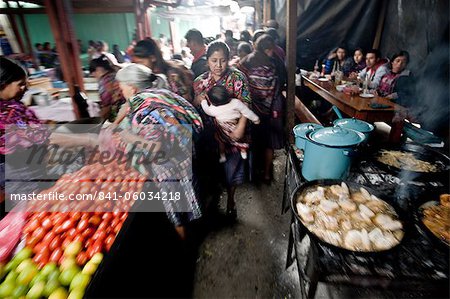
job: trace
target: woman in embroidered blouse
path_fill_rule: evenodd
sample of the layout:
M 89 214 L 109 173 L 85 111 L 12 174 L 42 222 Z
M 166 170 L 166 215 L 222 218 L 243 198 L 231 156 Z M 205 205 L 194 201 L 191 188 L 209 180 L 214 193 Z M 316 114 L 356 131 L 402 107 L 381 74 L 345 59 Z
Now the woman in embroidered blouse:
M 144 175 L 159 188 L 156 192 L 176 193 L 180 194 L 180 201 L 163 201 L 164 208 L 169 219 L 182 239 L 186 238 L 185 224 L 202 216 L 194 187 L 195 182 L 191 172 L 192 168 L 192 140 L 204 128 L 200 116 L 193 106 L 185 99 L 167 89 L 165 80 L 158 76 L 153 75 L 151 70 L 143 65 L 135 64 L 130 64 L 117 72 L 116 78 L 127 101 L 126 105 L 128 109 L 126 116 L 118 120 L 121 133 L 113 135 L 113 139 L 101 137 L 101 144 L 106 142 L 106 146 L 115 148 L 129 154 L 134 154 L 132 161 L 134 168 Z M 147 149 L 163 153 L 165 161 L 158 163 L 148 163 L 143 159 L 147 159 L 149 153 Z M 106 130 L 100 134 L 108 134 Z
M 207 93 L 212 87 L 217 85 L 224 86 L 229 93 L 230 97 L 238 99 L 248 105 L 252 105 L 246 76 L 240 71 L 232 67 L 228 66 L 230 52 L 228 47 L 224 42 L 216 41 L 209 44 L 206 55 L 209 71 L 204 73 L 195 79 L 194 84 L 195 99 L 194 104 L 199 107 L 202 100 L 207 100 Z M 226 161 L 224 165 L 227 187 L 227 215 L 232 218 L 236 218 L 236 210 L 234 198 L 236 187 L 244 182 L 244 161 L 241 157 L 239 149 L 235 147 L 228 147 L 226 150 Z M 214 138 L 215 126 L 213 118 L 210 117 L 203 113 L 202 116 L 205 126 L 205 133 L 202 139 L 209 152 L 205 155 L 211 155 L 211 150 L 217 156 L 217 144 Z M 234 132 L 230 134 L 235 140 L 244 140 L 249 141 L 249 134 L 245 133 L 247 119 L 242 116 Z M 217 157 L 210 158 L 210 165 L 216 165 L 219 170 Z M 207 158 L 201 155 L 201 159 Z

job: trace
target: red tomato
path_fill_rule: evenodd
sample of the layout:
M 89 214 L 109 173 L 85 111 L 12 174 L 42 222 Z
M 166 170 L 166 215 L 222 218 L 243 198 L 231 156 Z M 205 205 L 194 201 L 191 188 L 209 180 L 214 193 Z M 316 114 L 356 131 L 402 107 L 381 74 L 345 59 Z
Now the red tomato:
M 41 227 L 37 227 L 39 228 L 36 228 L 32 234 L 32 237 L 36 239 L 36 243 L 42 240 L 46 233 L 44 229 Z
M 88 227 L 89 223 L 87 219 L 83 219 L 83 217 L 78 223 L 77 227 L 77 231 L 82 232 Z
M 57 263 L 63 254 L 63 250 L 60 248 L 56 248 L 52 253 L 50 256 L 49 261 Z
M 50 231 L 46 233 L 41 242 L 44 243 L 48 243 L 52 241 L 56 234 L 52 231 Z
M 129 214 L 125 212 L 120 216 L 120 219 L 123 223 L 124 219 L 125 221 L 126 219 L 128 215 Z
M 76 260 L 77 264 L 80 266 L 82 266 L 86 264 L 88 260 L 88 257 L 86 252 L 84 251 L 82 251 L 77 255 Z
M 86 238 L 88 238 L 92 236 L 95 232 L 94 228 L 89 227 L 87 228 L 82 232 L 82 236 Z
M 120 222 L 120 218 L 119 217 L 115 217 L 111 222 L 110 226 L 114 229 Z
M 117 234 L 120 230 L 123 224 L 124 223 L 119 223 L 118 225 L 114 227 L 114 233 L 116 233 Z
M 55 236 L 53 240 L 52 239 L 48 246 L 50 250 L 54 251 L 55 250 L 61 246 L 61 240 L 62 240 L 60 236 Z
M 32 248 L 33 253 L 36 254 L 44 250 L 48 247 L 46 243 L 40 242 L 42 243 L 38 243 L 34 246 Z
M 81 233 L 78 233 L 73 239 L 73 241 L 80 241 L 83 245 L 85 238 L 86 237 L 83 237 Z
M 65 249 L 72 241 L 73 240 L 69 238 L 65 238 L 62 243 L 61 246 L 61 248 L 65 250 Z
M 101 220 L 100 216 L 96 215 L 92 216 L 89 220 L 89 223 L 92 224 L 97 227 L 100 224 Z
M 56 230 L 60 227 L 62 223 L 66 221 L 67 215 L 66 217 L 65 213 L 58 213 L 54 216 L 53 220 L 53 224 Z
M 42 262 L 42 263 L 47 264 L 49 259 L 49 251 L 47 250 L 45 250 L 38 253 L 33 257 L 33 261 L 38 264 Z
M 103 220 L 99 225 L 97 229 L 98 230 L 106 230 L 110 225 L 110 224 L 109 220 Z
M 106 214 L 105 212 L 102 216 L 103 221 L 107 220 L 111 220 L 109 219 L 113 218 L 113 214 L 112 214 L 108 212 Z
M 75 227 L 73 227 L 67 231 L 67 236 L 72 239 L 78 234 L 78 233 Z
M 115 238 L 115 235 L 113 234 L 109 234 L 106 238 L 104 242 L 106 249 L 109 251 L 111 247 L 114 242 Z
M 42 220 L 41 225 L 45 230 L 48 230 L 52 228 L 53 226 L 53 225 L 52 221 L 50 217 L 47 217 Z
M 101 240 L 103 241 L 106 237 L 107 235 L 105 231 L 103 230 L 98 229 L 94 234 L 92 237 L 93 240 Z
M 66 220 L 60 225 L 55 228 L 55 233 L 58 234 L 65 232 L 74 227 L 74 221 L 70 219 Z
M 45 218 L 46 218 L 48 214 L 46 213 L 48 212 L 39 212 L 37 213 L 36 214 L 36 218 L 41 221 Z
M 76 222 L 77 221 L 81 218 L 82 214 L 81 212 L 72 212 L 70 216 L 71 219 Z
M 31 221 L 27 223 L 24 229 L 24 233 L 34 232 L 40 225 L 40 222 L 36 219 L 32 219 Z
M 84 220 L 88 220 L 90 217 L 90 213 L 88 212 L 84 212 L 83 214 L 82 212 L 81 220 L 79 221 Z

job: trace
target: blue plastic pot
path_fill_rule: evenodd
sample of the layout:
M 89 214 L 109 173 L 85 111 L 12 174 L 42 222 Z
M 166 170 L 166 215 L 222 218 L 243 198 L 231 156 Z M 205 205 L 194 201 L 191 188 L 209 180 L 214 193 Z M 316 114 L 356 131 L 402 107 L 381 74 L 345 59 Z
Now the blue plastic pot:
M 307 139 L 306 134 L 312 131 L 323 128 L 323 126 L 315 123 L 303 123 L 297 125 L 293 128 L 293 132 L 295 137 L 295 146 L 299 149 L 304 150 Z
M 307 140 L 304 155 L 304 160 L 302 166 L 302 175 L 308 181 L 320 179 L 345 179 L 348 175 L 352 160 L 355 155 L 356 149 L 359 144 L 365 140 L 364 134 L 353 130 L 337 127 L 328 127 L 311 132 L 306 134 Z
M 365 141 L 366 143 L 369 138 L 370 134 L 374 129 L 375 127 L 371 124 L 364 121 L 353 118 L 341 118 L 343 119 L 338 119 L 333 122 L 334 126 L 354 130 L 362 133 L 366 136 L 365 137 L 364 143 Z

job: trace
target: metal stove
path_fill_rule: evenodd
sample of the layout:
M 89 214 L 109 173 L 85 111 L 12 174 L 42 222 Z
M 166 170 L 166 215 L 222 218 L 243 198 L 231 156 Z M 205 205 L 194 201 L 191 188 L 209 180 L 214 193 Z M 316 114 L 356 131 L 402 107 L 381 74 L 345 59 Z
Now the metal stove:
M 291 223 L 286 268 L 296 262 L 299 272 L 301 292 L 304 298 L 313 298 L 319 281 L 328 283 L 339 284 L 339 283 L 369 287 L 380 287 L 396 289 L 421 289 L 432 288 L 448 297 L 449 273 L 449 249 L 439 246 L 427 237 L 420 227 L 414 224 L 413 213 L 420 202 L 431 200 L 431 194 L 436 195 L 448 191 L 447 179 L 432 181 L 405 180 L 384 171 L 368 159 L 361 158 L 353 164 L 348 180 L 365 185 L 379 191 L 395 202 L 408 216 L 406 220 L 409 224 L 408 231 L 402 243 L 392 252 L 371 256 L 363 256 L 337 251 L 322 245 L 312 239 L 302 230 L 293 214 Z M 290 209 L 290 199 L 297 186 L 306 182 L 301 176 L 301 166 L 302 154 L 291 146 L 287 159 L 285 184 L 282 211 L 285 212 Z

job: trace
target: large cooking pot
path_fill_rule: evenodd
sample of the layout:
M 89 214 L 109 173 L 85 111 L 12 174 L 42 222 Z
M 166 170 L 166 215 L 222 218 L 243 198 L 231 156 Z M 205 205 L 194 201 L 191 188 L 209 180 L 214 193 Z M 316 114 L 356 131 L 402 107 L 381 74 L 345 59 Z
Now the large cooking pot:
M 323 126 L 315 123 L 304 123 L 296 125 L 293 129 L 293 131 L 295 138 L 295 146 L 299 149 L 304 150 L 307 138 L 306 139 L 306 134 L 312 131 L 323 128 Z
M 377 256 L 381 254 L 387 254 L 392 252 L 398 248 L 401 243 L 405 241 L 409 236 L 408 232 L 411 228 L 403 211 L 397 207 L 397 205 L 384 196 L 379 192 L 364 185 L 349 181 L 335 180 L 314 180 L 301 185 L 297 187 L 291 196 L 291 208 L 302 230 L 306 231 L 308 236 L 323 246 L 328 248 L 336 252 L 349 253 L 360 256 Z M 374 195 L 381 199 L 391 206 L 395 211 L 400 221 L 403 225 L 403 229 L 404 235 L 400 243 L 389 249 L 378 251 L 354 251 L 327 242 L 318 237 L 315 233 L 311 232 L 306 226 L 299 215 L 296 207 L 298 196 L 312 188 L 319 186 L 324 186 L 339 185 L 343 182 L 347 185 L 351 193 L 362 187 L 368 191 L 369 193 Z
M 370 134 L 374 129 L 375 127 L 371 124 L 361 120 L 353 118 L 341 118 L 343 119 L 338 119 L 333 122 L 334 126 L 354 130 L 362 133 L 366 136 L 364 142 L 367 142 L 369 138 Z
M 351 164 L 352 158 L 355 154 L 357 146 L 365 139 L 364 134 L 353 130 L 337 127 L 329 127 L 306 133 L 307 140 L 304 155 L 304 160 L 302 166 L 302 175 L 308 181 L 320 179 L 345 179 L 348 175 Z

